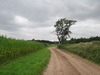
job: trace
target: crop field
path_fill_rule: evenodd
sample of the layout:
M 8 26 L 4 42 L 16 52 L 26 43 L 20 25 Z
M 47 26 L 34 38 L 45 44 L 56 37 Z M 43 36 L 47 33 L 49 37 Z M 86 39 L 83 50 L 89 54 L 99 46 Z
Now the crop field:
M 29 54 L 29 53 L 37 51 L 46 47 L 46 44 L 41 43 L 33 41 L 18 40 L 9 38 L 2 36 L 0 36 L 0 65 L 5 65 L 3 64 L 7 63 L 12 60 L 25 55 Z
M 95 42 L 81 43 L 77 44 L 73 44 L 59 45 L 58 47 L 67 51 L 71 52 L 80 56 L 94 62 L 100 65 L 100 41 L 93 41 Z
M 13 61 L 10 63 L 0 67 L 0 75 L 41 75 L 43 70 L 45 69 L 45 67 L 47 64 L 49 60 L 50 56 L 50 51 L 47 49 L 44 49 L 37 51 L 22 57 L 17 59 L 14 61 Z

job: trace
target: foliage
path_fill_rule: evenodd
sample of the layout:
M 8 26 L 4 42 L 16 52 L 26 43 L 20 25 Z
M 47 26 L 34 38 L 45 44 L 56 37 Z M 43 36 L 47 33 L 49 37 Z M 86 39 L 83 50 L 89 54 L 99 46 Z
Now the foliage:
M 19 40 L 3 37 L 5 36 L 0 36 L 0 65 L 2 65 L 4 63 L 19 57 L 23 56 L 32 52 L 38 51 L 39 50 L 47 46 L 45 44 L 33 41 L 31 41 Z
M 32 53 L 23 57 L 20 58 L 15 61 L 14 61 L 9 64 L 5 65 L 1 67 L 0 68 L 0 75 L 41 75 L 41 74 L 43 70 L 47 64 L 50 57 L 50 51 L 46 49 L 42 49 L 44 50 L 40 50 L 34 53 Z
M 56 29 L 55 30 L 57 37 L 59 41 L 59 43 L 63 43 L 67 40 L 70 35 L 71 31 L 69 29 L 71 25 L 75 24 L 76 21 L 74 20 L 67 20 L 64 18 L 59 20 L 58 20 L 54 26 Z
M 68 41 L 65 43 L 70 44 L 71 44 L 83 42 L 87 42 L 96 41 L 100 41 L 100 37 L 98 36 L 94 37 L 86 38 L 81 38 L 75 39 L 77 38 L 72 38 Z
M 64 49 L 68 51 L 76 54 L 82 57 L 92 61 L 98 64 L 100 64 L 100 41 L 95 41 L 93 42 L 84 43 L 74 44 L 60 45 L 57 47 Z

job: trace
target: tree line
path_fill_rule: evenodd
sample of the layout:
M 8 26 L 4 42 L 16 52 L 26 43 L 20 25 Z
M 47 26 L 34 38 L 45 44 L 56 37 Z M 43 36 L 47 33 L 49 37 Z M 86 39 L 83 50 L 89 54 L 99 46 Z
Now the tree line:
M 58 44 L 58 41 L 54 41 L 44 40 L 38 40 L 32 39 L 32 41 L 35 41 L 43 43 L 52 44 Z
M 67 44 L 71 44 L 83 42 L 87 42 L 96 41 L 100 41 L 100 36 L 96 36 L 96 37 L 85 38 L 81 38 L 75 39 L 77 38 L 71 38 L 71 39 L 66 41 Z

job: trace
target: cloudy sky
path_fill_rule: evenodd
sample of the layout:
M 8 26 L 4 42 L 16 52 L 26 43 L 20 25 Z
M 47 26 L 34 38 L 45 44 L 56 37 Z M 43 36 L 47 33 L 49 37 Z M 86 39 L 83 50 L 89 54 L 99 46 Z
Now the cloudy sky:
M 52 33 L 54 31 L 54 27 L 53 27 L 55 23 L 58 19 L 63 18 L 75 20 L 77 21 L 76 25 L 73 25 L 70 29 L 72 32 L 71 37 L 77 38 L 82 37 L 99 36 L 100 36 L 100 0 L 0 0 L 0 35 L 5 35 L 9 37 L 13 37 L 13 38 L 29 40 L 34 38 L 35 39 L 52 40 L 57 40 L 56 35 Z

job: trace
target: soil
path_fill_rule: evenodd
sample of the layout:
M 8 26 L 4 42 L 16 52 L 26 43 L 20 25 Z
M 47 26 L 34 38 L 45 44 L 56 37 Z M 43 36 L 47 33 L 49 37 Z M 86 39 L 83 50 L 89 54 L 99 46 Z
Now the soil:
M 48 49 L 51 51 L 51 57 L 48 65 L 46 70 L 44 71 L 43 75 L 100 75 L 100 66 L 93 63 L 83 58 L 81 58 L 81 57 L 76 55 L 63 50 L 61 50 L 56 47 L 52 47 Z

